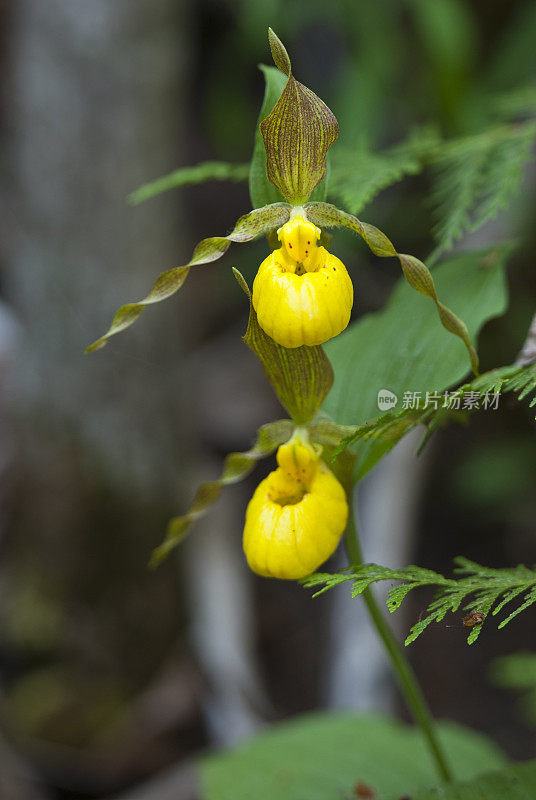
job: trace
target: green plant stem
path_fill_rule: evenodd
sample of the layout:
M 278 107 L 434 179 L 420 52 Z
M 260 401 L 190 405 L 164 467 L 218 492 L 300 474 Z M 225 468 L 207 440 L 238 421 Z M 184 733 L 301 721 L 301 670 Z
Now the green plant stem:
M 368 587 L 362 594 L 372 622 L 376 629 L 386 649 L 401 690 L 408 707 L 420 729 L 441 777 L 446 782 L 452 782 L 452 775 L 445 754 L 437 736 L 433 719 L 422 691 L 412 668 L 405 656 L 371 591 Z M 348 557 L 352 565 L 363 565 L 363 559 L 359 537 L 356 525 L 354 512 L 352 510 L 345 534 L 345 544 Z

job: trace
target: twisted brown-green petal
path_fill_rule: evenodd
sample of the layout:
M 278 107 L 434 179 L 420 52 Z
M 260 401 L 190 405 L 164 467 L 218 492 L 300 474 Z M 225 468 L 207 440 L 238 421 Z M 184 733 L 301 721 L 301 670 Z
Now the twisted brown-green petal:
M 464 322 L 438 299 L 432 275 L 424 263 L 415 257 L 410 255 L 398 253 L 392 243 L 384 233 L 372 225 L 362 222 L 354 216 L 337 208 L 331 204 L 319 202 L 306 204 L 307 218 L 319 227 L 345 227 L 360 235 L 365 241 L 373 253 L 381 257 L 398 257 L 404 276 L 411 287 L 421 294 L 433 300 L 436 306 L 441 323 L 446 330 L 457 336 L 464 342 L 470 357 L 472 370 L 477 375 L 479 365 L 478 356 L 470 340 L 467 328 Z
M 193 501 L 187 512 L 183 515 L 172 518 L 169 523 L 164 541 L 153 551 L 150 562 L 150 567 L 156 567 L 166 558 L 168 554 L 184 540 L 193 522 L 206 514 L 210 508 L 220 497 L 223 487 L 243 480 L 253 469 L 257 461 L 272 454 L 279 446 L 288 440 L 292 434 L 295 425 L 289 420 L 281 420 L 263 425 L 257 432 L 257 438 L 252 448 L 248 451 L 231 453 L 225 458 L 223 470 L 219 479 L 202 483 L 197 490 Z
M 247 329 L 243 339 L 247 345 L 258 358 L 265 374 L 283 406 L 288 412 L 296 424 L 301 425 L 308 423 L 318 412 L 333 383 L 334 375 L 330 362 L 321 346 L 305 346 L 289 349 L 278 344 L 260 328 L 255 310 L 251 301 L 251 294 L 246 282 L 240 272 L 233 267 L 235 277 L 250 300 L 250 315 Z
M 124 305 L 117 311 L 107 332 L 87 348 L 85 352 L 91 352 L 102 348 L 110 337 L 124 330 L 134 323 L 147 305 L 159 302 L 173 295 L 183 284 L 192 266 L 209 263 L 217 260 L 224 255 L 232 242 L 241 243 L 251 241 L 258 236 L 282 225 L 289 219 L 290 209 L 286 203 L 277 203 L 254 210 L 239 218 L 233 230 L 228 236 L 203 239 L 196 247 L 190 260 L 186 265 L 172 268 L 162 273 L 156 280 L 150 293 L 139 302 Z
M 275 64 L 282 73 L 288 76 L 286 86 L 272 111 L 260 124 L 267 157 L 266 166 L 268 179 L 276 186 L 286 200 L 297 205 L 304 203 L 310 196 L 314 188 L 323 178 L 326 173 L 326 155 L 329 148 L 338 138 L 338 122 L 328 106 L 312 91 L 297 81 L 292 74 L 290 60 L 285 48 L 273 31 L 269 28 L 269 40 Z

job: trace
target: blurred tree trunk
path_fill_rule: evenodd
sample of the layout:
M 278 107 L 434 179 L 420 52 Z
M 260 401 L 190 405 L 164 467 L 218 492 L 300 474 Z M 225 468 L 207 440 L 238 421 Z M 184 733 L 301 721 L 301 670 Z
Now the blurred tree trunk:
M 4 202 L 2 221 L 11 243 L 4 255 L 3 292 L 23 331 L 13 375 L 10 402 L 12 456 L 7 507 L 8 544 L 2 566 L 2 660 L 20 652 L 20 674 L 11 675 L 10 690 L 31 673 L 24 654 L 42 652 L 60 691 L 50 723 L 57 741 L 70 745 L 69 736 L 80 736 L 85 743 L 94 732 L 85 723 L 88 708 L 104 708 L 111 691 L 127 696 L 148 680 L 177 639 L 177 580 L 171 567 L 154 576 L 147 571 L 148 555 L 161 536 L 167 512 L 178 504 L 179 475 L 183 474 L 189 442 L 185 432 L 181 351 L 189 348 L 191 315 L 182 297 L 146 314 L 132 330 L 97 354 L 83 356 L 84 347 L 106 330 L 118 305 L 145 295 L 158 273 L 187 254 L 192 242 L 181 241 L 179 208 L 169 195 L 133 209 L 124 200 L 132 189 L 181 164 L 181 133 L 185 131 L 186 79 L 186 3 L 169 0 L 13 0 L 10 6 L 9 79 L 6 109 L 10 195 Z M 33 726 L 31 710 L 20 705 L 10 716 L 19 732 L 38 739 L 43 730 Z M 29 592 L 30 617 L 20 617 L 25 592 Z M 62 727 L 61 718 L 79 719 L 78 725 Z
M 42 787 L 28 764 L 15 753 L 7 742 L 0 738 L 0 797 L 4 800 L 47 800 L 51 797 Z
M 181 418 L 179 341 L 185 348 L 185 303 L 147 313 L 131 332 L 99 353 L 83 357 L 84 347 L 105 330 L 119 304 L 145 295 L 155 276 L 177 258 L 177 209 L 169 196 L 132 209 L 124 201 L 129 191 L 180 163 L 180 133 L 185 127 L 176 110 L 184 108 L 184 81 L 187 50 L 183 35 L 185 3 L 172 0 L 18 0 L 13 3 L 13 78 L 8 117 L 11 123 L 14 202 L 7 214 L 16 234 L 7 266 L 6 291 L 21 319 L 26 334 L 18 374 L 25 426 L 32 411 L 39 427 L 66 429 L 98 456 L 106 466 L 137 490 L 153 492 L 176 483 Z

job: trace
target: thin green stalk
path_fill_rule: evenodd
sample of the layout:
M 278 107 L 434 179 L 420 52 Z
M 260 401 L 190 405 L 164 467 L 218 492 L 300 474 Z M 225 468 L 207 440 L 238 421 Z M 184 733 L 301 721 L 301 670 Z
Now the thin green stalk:
M 362 594 L 371 619 L 386 649 L 399 685 L 408 707 L 420 729 L 441 777 L 445 782 L 451 782 L 453 777 L 441 744 L 438 740 L 433 719 L 422 691 L 412 668 L 404 654 L 374 597 L 371 591 L 368 587 Z M 348 557 L 352 565 L 359 565 L 363 564 L 362 552 L 354 514 L 352 510 L 345 534 L 345 544 Z

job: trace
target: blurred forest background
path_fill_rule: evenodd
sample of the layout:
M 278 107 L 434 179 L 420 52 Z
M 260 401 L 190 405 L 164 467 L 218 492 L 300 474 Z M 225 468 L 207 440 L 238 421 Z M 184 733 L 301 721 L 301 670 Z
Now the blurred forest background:
M 270 24 L 288 46 L 296 76 L 328 102 L 339 120 L 342 144 L 377 152 L 396 144 L 419 126 L 433 126 L 449 137 L 470 133 L 479 123 L 488 94 L 525 86 L 536 80 L 536 7 L 533 0 L 295 0 L 4 0 L 0 4 L 1 157 L 0 460 L 2 491 L 0 570 L 0 799 L 25 800 L 120 797 L 142 800 L 196 797 L 194 760 L 208 748 L 235 742 L 265 723 L 324 705 L 386 710 L 405 715 L 360 615 L 360 601 L 350 601 L 344 589 L 316 601 L 300 586 L 250 576 L 240 550 L 244 507 L 266 464 L 245 484 L 231 488 L 186 544 L 155 573 L 146 568 L 151 549 L 160 542 L 169 517 L 185 508 L 199 479 L 217 475 L 226 452 L 249 447 L 257 426 L 282 414 L 253 357 L 239 339 L 248 320 L 245 300 L 229 269 L 235 264 L 250 282 L 268 249 L 265 241 L 232 249 L 220 264 L 194 269 L 183 291 L 95 355 L 83 356 L 84 347 L 104 331 L 120 303 L 143 296 L 164 267 L 186 262 L 200 237 L 225 234 L 250 206 L 246 182 L 212 182 L 167 193 L 134 207 L 125 198 L 140 185 L 181 166 L 208 160 L 248 162 L 265 84 L 257 63 L 270 63 L 266 34 Z M 536 455 L 533 412 L 505 398 L 499 407 L 437 434 L 417 462 L 414 441 L 402 444 L 362 488 L 367 558 L 392 566 L 414 562 L 446 573 L 458 553 L 493 567 L 536 562 Z M 536 625 L 531 611 L 499 634 L 492 625 L 470 649 L 461 627 L 434 626 L 408 651 L 435 713 L 486 731 L 514 758 L 536 757 L 536 729 L 489 670 L 496 657 L 536 647 Z M 483 369 L 514 361 L 536 308 L 534 201 L 536 173 L 532 164 L 511 207 L 476 234 L 484 242 L 524 236 L 509 265 L 510 313 L 486 325 L 479 342 Z M 435 223 L 430 174 L 424 172 L 382 191 L 359 216 L 385 230 L 401 250 L 425 258 L 434 246 L 430 233 Z M 391 260 L 378 260 L 347 234 L 336 234 L 333 249 L 348 267 L 356 289 L 356 316 L 382 308 L 399 273 Z M 418 597 L 394 621 L 402 635 L 421 613 Z M 373 532 L 383 524 L 380 554 Z M 368 159 L 356 161 L 356 182 Z

